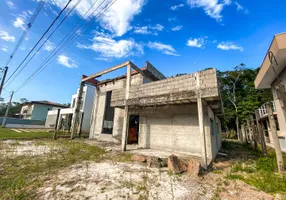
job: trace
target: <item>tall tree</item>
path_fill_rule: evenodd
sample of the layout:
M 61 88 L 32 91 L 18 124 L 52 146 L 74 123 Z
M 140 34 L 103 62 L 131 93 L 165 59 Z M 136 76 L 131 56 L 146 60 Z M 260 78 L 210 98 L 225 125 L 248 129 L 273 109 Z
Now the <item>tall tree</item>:
M 224 108 L 224 124 L 227 129 L 234 129 L 239 130 L 239 124 L 245 121 L 248 116 L 256 109 L 266 102 L 272 100 L 272 95 L 270 90 L 256 90 L 254 86 L 254 81 L 256 76 L 258 72 L 258 69 L 252 69 L 246 68 L 245 64 L 241 64 L 233 69 L 235 70 L 223 71 L 225 72 L 218 71 L 219 85 Z

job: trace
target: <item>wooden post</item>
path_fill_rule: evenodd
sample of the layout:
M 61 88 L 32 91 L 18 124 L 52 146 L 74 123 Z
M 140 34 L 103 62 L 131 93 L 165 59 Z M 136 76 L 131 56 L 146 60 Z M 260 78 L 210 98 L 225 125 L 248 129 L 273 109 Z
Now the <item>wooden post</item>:
M 265 141 L 265 137 L 264 132 L 262 126 L 260 122 L 260 117 L 258 109 L 257 111 L 256 109 L 255 114 L 256 122 L 259 135 L 259 139 L 262 147 L 262 151 L 264 155 L 267 155 L 267 150 Z
M 245 128 L 245 124 L 241 124 L 241 129 L 242 137 L 242 141 L 245 143 L 247 143 L 247 138 Z
M 277 162 L 278 168 L 278 172 L 280 173 L 285 171 L 284 166 L 282 154 L 280 145 L 277 133 L 277 129 L 276 124 L 273 113 L 272 103 L 267 103 L 266 105 L 268 116 L 268 117 L 270 124 L 271 132 L 273 140 L 273 142 L 275 149 Z
M 57 110 L 57 115 L 55 124 L 54 131 L 53 139 L 56 140 L 57 138 L 57 131 L 59 119 L 60 113 L 60 109 Z
M 82 102 L 82 98 L 84 83 L 82 82 L 81 81 L 79 90 L 76 101 L 75 112 L 73 118 L 71 135 L 71 139 L 74 139 L 77 133 L 77 129 L 79 124 L 80 112 L 80 107 Z
M 6 126 L 6 120 L 11 106 L 14 93 L 14 91 L 12 91 L 8 105 L 6 110 L 5 115 L 2 122 L 2 128 L 5 128 Z
M 198 71 L 196 74 L 196 81 L 197 99 L 198 116 L 199 124 L 200 137 L 201 145 L 201 155 L 202 161 L 201 165 L 206 169 L 207 169 L 207 155 L 206 144 L 206 140 L 204 126 L 204 119 L 203 108 L 203 104 L 201 96 L 200 83 L 200 74 Z
M 84 115 L 84 112 L 82 112 L 80 123 L 79 133 L 79 137 L 81 137 L 82 127 Z
M 254 149 L 257 151 L 258 150 L 257 139 L 257 134 L 256 127 L 255 127 L 253 115 L 251 114 L 250 118 L 251 122 L 252 132 L 254 145 Z
M 248 132 L 247 136 L 249 137 L 247 139 L 251 145 L 253 141 L 252 135 L 252 131 L 251 124 L 249 118 L 247 120 L 247 128 Z
M 131 84 L 131 66 L 129 63 L 127 66 L 126 87 L 125 94 L 125 102 L 124 119 L 123 123 L 122 138 L 122 152 L 126 151 L 127 139 L 128 139 L 129 123 L 129 109 L 127 103 L 128 98 L 129 100 L 129 91 Z

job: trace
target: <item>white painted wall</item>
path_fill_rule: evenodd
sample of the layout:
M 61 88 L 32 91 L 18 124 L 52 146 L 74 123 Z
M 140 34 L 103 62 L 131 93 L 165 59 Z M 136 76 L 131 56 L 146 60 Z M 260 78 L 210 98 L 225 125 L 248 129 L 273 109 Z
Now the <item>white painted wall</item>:
M 82 126 L 82 132 L 85 133 L 89 133 L 90 129 L 90 124 L 91 114 L 93 106 L 93 102 L 95 94 L 95 88 L 91 86 L 87 85 L 88 86 L 84 86 L 83 91 L 82 102 L 83 102 L 80 110 L 81 114 L 83 111 L 84 115 Z M 52 110 L 48 112 L 47 119 L 45 125 L 46 128 L 50 128 L 52 126 L 51 125 L 55 124 L 57 112 L 57 108 L 54 110 Z M 71 108 L 69 108 L 61 109 L 60 114 L 60 115 L 67 114 L 73 114 L 74 117 L 74 114 L 75 110 L 73 106 L 73 101 L 75 106 L 75 100 L 77 99 L 77 95 L 79 91 L 80 90 L 77 90 L 77 94 L 72 95 L 71 103 Z

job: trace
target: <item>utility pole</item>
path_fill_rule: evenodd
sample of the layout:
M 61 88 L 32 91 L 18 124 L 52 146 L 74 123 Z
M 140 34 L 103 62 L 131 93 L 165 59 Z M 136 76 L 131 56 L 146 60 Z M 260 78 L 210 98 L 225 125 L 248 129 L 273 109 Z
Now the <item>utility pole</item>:
M 12 91 L 8 105 L 6 111 L 5 115 L 2 122 L 2 128 L 5 128 L 6 124 L 6 119 L 8 115 L 9 110 L 11 106 L 12 100 L 14 93 L 14 91 Z
M 4 69 L 4 73 L 0 86 L 0 97 L 3 89 L 3 88 L 6 77 L 8 71 L 8 67 L 6 67 L 8 66 L 4 67 L 3 71 Z

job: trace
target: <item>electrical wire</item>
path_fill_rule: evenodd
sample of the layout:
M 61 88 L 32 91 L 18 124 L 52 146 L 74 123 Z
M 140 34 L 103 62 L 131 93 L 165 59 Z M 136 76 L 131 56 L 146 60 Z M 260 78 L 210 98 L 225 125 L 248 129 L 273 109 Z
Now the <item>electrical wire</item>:
M 32 16 L 31 17 L 31 18 L 22 34 L 19 40 L 13 50 L 11 54 L 7 60 L 4 64 L 3 67 L 8 66 L 8 65 L 13 58 L 16 53 L 21 45 L 24 39 L 25 39 L 28 32 L 32 26 L 36 18 L 45 4 L 46 2 L 46 0 L 41 0 L 43 1 L 40 1 Z
M 11 80 L 10 83 L 7 84 L 6 87 L 13 82 L 13 81 L 24 69 L 37 54 L 40 50 L 49 40 L 57 30 L 70 15 L 73 11 L 79 4 L 82 0 L 78 0 L 77 2 L 72 8 L 61 21 L 57 26 L 50 34 L 45 40 L 42 44 L 37 50 L 30 58 L 20 70 L 15 75 Z
M 66 9 L 71 2 L 73 0 L 69 0 L 65 6 L 54 20 L 50 25 L 46 31 L 42 35 L 38 41 L 26 56 L 22 62 L 20 64 L 9 77 L 7 81 L 4 83 L 6 84 L 18 70 L 30 55 L 40 42 L 45 36 L 49 31 L 55 23 Z
M 22 88 L 26 85 L 36 76 L 41 72 L 45 69 L 44 68 L 51 64 L 53 56 L 54 56 L 60 53 L 64 50 L 71 44 L 80 36 L 77 32 L 85 28 L 91 21 L 86 22 L 88 23 L 82 25 L 74 34 L 70 36 L 68 40 L 66 40 L 64 44 L 58 49 L 54 52 L 53 52 L 51 57 L 45 60 L 40 66 L 31 76 L 27 78 L 25 82 L 16 89 L 15 92 L 19 91 Z M 95 17 L 97 18 L 99 17 L 117 1 L 118 0 L 111 0 L 109 5 L 108 3 Z M 89 17 L 88 18 L 92 16 L 102 4 L 103 2 L 89 15 Z M 89 12 L 88 10 L 86 14 Z

